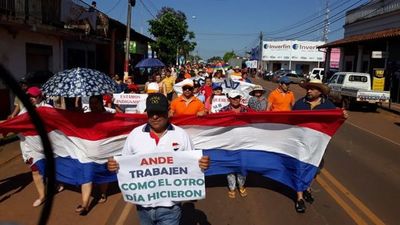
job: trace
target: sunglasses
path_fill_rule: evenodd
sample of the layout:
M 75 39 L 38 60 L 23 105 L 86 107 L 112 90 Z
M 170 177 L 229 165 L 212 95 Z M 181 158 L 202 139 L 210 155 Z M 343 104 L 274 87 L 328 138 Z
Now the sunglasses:
M 194 88 L 192 87 L 183 87 L 183 89 L 182 87 L 183 91 L 190 90 L 188 91 L 193 91 Z
M 153 117 L 155 115 L 162 117 L 165 116 L 163 117 L 167 116 L 166 117 L 168 116 L 168 112 L 162 111 L 148 111 L 147 114 L 149 117 Z
M 229 99 L 235 99 L 236 100 L 241 99 L 241 96 L 237 96 Z

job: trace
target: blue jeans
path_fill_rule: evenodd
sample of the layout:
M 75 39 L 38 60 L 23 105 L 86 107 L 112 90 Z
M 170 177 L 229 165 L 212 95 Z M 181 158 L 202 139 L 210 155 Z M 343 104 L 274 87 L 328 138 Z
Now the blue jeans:
M 137 211 L 141 225 L 179 225 L 181 216 L 181 206 L 179 205 L 175 205 L 171 207 L 164 207 L 144 208 L 146 207 L 137 206 Z

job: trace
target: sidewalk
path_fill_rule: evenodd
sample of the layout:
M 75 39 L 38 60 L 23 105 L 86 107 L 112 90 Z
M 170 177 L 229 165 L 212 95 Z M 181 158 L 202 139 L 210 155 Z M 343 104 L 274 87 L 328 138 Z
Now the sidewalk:
M 400 115 L 400 104 L 398 103 L 390 103 L 390 106 L 389 103 L 382 103 L 381 105 L 380 103 L 380 108 L 382 108 L 383 109 L 399 115 Z

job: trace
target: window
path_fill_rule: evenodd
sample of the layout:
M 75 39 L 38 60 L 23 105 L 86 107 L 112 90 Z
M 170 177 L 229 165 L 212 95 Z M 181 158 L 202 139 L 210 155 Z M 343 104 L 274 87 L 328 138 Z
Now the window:
M 349 77 L 349 81 L 356 82 L 367 82 L 367 78 L 366 76 L 354 75 L 350 75 Z
M 338 75 L 333 75 L 329 81 L 328 82 L 328 83 L 332 83 L 332 84 L 336 83 L 336 78 L 337 80 Z
M 339 84 L 343 84 L 345 77 L 345 75 L 340 75 L 337 82 Z

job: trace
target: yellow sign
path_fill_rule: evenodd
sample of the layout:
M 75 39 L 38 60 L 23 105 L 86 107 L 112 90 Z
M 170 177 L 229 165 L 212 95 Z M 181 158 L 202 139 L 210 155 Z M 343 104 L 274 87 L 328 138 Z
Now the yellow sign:
M 373 73 L 374 77 L 383 78 L 384 76 L 384 69 L 380 68 L 375 68 L 373 69 L 374 75 Z
M 382 78 L 375 77 L 373 78 L 373 82 L 372 89 L 375 91 L 384 91 L 385 78 L 383 76 Z

